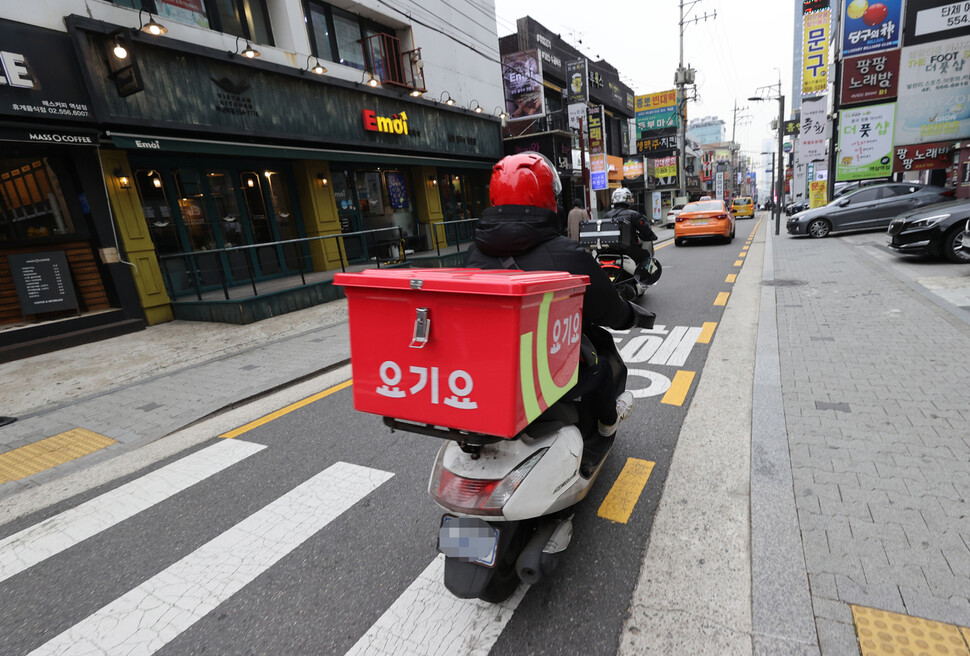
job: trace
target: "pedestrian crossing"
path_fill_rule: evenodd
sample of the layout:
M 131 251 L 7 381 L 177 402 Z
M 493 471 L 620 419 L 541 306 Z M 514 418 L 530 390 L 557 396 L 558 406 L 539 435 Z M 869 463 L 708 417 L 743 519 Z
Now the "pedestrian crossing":
M 149 656 L 161 650 L 320 531 L 381 487 L 395 475 L 391 472 L 338 461 L 266 505 L 175 562 L 28 652 L 32 656 L 63 654 L 73 656 L 117 654 Z M 268 448 L 263 445 L 237 439 L 217 442 L 0 540 L 0 582 L 7 581 L 81 544 Z M 374 654 L 410 654 L 432 656 L 455 654 L 486 656 L 502 632 L 528 588 L 522 585 L 510 599 L 499 605 L 455 598 L 443 585 L 444 556 L 438 555 L 346 653 L 355 656 Z

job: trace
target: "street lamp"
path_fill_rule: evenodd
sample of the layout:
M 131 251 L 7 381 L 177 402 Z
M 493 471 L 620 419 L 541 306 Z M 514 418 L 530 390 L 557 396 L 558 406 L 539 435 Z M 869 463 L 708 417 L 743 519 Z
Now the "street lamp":
M 783 160 L 784 110 L 785 99 L 781 91 L 780 71 L 778 84 L 759 87 L 758 91 L 763 93 L 772 90 L 777 87 L 776 97 L 779 103 L 778 126 L 778 149 L 777 168 L 781 169 Z M 775 235 L 780 234 L 780 219 L 781 211 L 780 207 L 784 196 L 784 177 L 780 171 L 774 176 L 776 179 L 776 189 L 777 199 L 776 206 L 773 210 L 775 221 Z M 767 94 L 766 97 L 758 96 L 753 96 L 748 98 L 749 101 L 756 101 L 771 100 L 776 99 Z

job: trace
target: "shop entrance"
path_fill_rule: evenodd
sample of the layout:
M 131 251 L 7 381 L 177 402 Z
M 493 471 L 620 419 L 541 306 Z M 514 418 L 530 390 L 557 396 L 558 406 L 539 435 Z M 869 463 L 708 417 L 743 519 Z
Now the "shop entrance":
M 333 182 L 333 192 L 342 233 L 346 234 L 364 230 L 363 220 L 353 180 L 353 171 L 349 170 L 332 172 Z M 369 259 L 366 241 L 362 236 L 343 237 L 345 256 L 349 263 L 365 262 Z
M 288 165 L 257 163 L 245 164 L 215 160 L 185 166 L 183 161 L 133 156 L 131 161 L 138 193 L 157 253 L 161 256 L 185 253 L 186 257 L 162 258 L 163 269 L 175 295 L 194 290 L 197 283 L 203 291 L 219 288 L 224 283 L 231 286 L 293 274 L 309 269 L 311 264 L 305 244 L 277 244 L 305 236 L 296 201 L 291 193 L 296 184 Z M 224 250 L 249 245 L 258 247 L 236 250 Z

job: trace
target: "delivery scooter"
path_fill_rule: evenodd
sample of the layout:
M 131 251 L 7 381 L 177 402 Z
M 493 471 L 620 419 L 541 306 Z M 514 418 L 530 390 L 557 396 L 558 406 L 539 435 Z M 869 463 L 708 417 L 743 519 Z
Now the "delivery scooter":
M 345 287 L 349 303 L 355 408 L 381 415 L 388 428 L 445 439 L 435 459 L 428 486 L 429 495 L 445 512 L 439 525 L 438 550 L 445 555 L 444 584 L 455 596 L 499 603 L 512 595 L 520 583 L 534 584 L 554 570 L 558 557 L 572 541 L 574 507 L 588 495 L 616 438 L 599 436 L 592 395 L 572 397 L 584 384 L 582 362 L 610 361 L 617 395 L 625 389 L 626 371 L 610 333 L 600 328 L 581 329 L 582 293 L 588 278 L 544 271 L 411 270 L 369 270 L 358 274 L 337 274 L 334 282 Z M 498 343 L 506 325 L 512 326 L 518 348 L 488 347 L 480 339 Z M 653 328 L 654 315 L 631 303 L 639 327 Z M 488 324 L 486 335 L 469 340 L 467 333 L 477 324 Z M 506 368 L 494 386 L 488 377 Z M 474 362 L 473 353 L 489 354 Z

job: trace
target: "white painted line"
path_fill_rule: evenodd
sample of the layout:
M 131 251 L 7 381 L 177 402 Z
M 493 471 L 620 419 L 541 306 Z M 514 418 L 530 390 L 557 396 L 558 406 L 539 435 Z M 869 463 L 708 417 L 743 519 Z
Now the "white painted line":
M 5 580 L 151 507 L 232 465 L 262 450 L 265 446 L 249 442 L 222 440 L 88 501 L 76 507 L 49 518 L 0 541 L 0 582 Z
M 338 462 L 269 504 L 147 581 L 104 607 L 35 650 L 31 655 L 62 654 L 110 654 L 149 655 L 160 649 L 394 475 L 387 472 L 346 463 Z
M 410 656 L 487 656 L 504 629 L 529 586 L 522 584 L 508 600 L 500 604 L 492 604 L 477 600 L 457 599 L 443 585 L 444 555 L 439 555 L 348 652 L 346 656 L 397 656 L 403 654 Z

